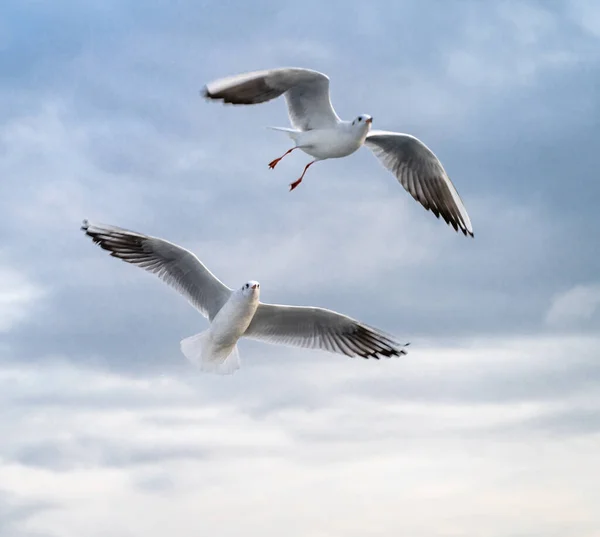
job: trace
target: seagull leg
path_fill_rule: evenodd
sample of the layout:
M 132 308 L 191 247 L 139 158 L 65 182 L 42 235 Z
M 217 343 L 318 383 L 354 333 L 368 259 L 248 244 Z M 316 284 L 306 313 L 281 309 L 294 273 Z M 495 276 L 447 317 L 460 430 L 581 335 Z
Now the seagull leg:
M 281 160 L 295 149 L 297 149 L 297 147 L 293 147 L 285 153 L 280 157 L 275 159 L 268 164 L 270 165 L 268 165 L 270 169 L 274 169 L 275 167 L 279 162 Z
M 305 174 L 309 167 L 316 162 L 318 161 L 316 160 L 309 162 L 305 167 L 303 172 L 300 178 L 290 184 L 290 191 L 294 190 L 301 182 L 302 181 Z

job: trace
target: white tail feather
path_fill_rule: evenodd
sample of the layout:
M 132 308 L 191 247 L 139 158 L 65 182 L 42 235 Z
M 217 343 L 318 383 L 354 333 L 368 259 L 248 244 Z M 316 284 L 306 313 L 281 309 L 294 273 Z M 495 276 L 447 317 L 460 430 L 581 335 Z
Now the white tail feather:
M 267 127 L 267 128 L 278 131 L 285 132 L 292 140 L 296 141 L 297 135 L 303 132 L 296 129 L 295 129 L 280 127 Z
M 236 345 L 229 347 L 215 349 L 212 343 L 209 329 L 200 333 L 182 340 L 180 344 L 181 350 L 188 360 L 202 371 L 222 375 L 228 375 L 240 368 L 240 359 L 238 350 Z

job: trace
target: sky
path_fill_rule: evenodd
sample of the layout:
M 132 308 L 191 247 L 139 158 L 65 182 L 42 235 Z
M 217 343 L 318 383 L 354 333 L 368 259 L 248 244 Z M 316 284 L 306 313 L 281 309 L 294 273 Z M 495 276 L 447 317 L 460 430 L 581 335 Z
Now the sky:
M 597 251 L 600 188 L 594 171 L 600 139 L 600 7 L 596 1 L 352 0 L 326 2 L 146 0 L 3 0 L 0 13 L 0 537 L 118 537 L 179 535 L 329 537 L 409 535 L 413 537 L 599 537 L 600 409 L 600 255 Z M 412 343 L 407 357 L 376 361 L 241 341 L 242 368 L 231 377 L 199 373 L 181 355 L 178 341 L 207 328 L 207 321 L 158 279 L 106 255 L 79 231 L 84 218 L 162 237 L 192 250 L 230 288 L 256 278 L 264 301 L 321 306 L 340 311 Z M 283 100 L 252 107 L 233 107 L 204 101 L 198 92 L 210 80 L 235 73 L 280 66 L 308 67 L 328 73 L 335 110 L 346 120 L 367 112 L 378 129 L 407 132 L 423 140 L 441 160 L 469 211 L 476 238 L 462 237 L 417 204 L 365 148 L 347 158 L 317 163 L 293 194 L 287 191 L 310 157 L 294 151 L 271 172 L 266 165 L 291 147 L 287 136 L 264 127 L 289 125 Z

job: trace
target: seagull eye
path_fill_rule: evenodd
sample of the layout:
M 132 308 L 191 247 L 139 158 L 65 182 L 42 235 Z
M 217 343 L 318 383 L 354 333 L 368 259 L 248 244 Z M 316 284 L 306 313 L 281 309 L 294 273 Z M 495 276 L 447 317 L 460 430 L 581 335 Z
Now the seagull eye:
M 358 119 L 359 122 L 363 120 L 362 119 L 360 116 Z

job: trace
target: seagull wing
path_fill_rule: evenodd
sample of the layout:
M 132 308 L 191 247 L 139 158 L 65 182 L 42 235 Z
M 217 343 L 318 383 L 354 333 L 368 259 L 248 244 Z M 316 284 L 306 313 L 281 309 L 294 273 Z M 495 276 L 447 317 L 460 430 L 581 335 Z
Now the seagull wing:
M 392 172 L 404 187 L 425 209 L 430 210 L 439 218 L 440 216 L 457 231 L 460 229 L 464 235 L 474 236 L 472 226 L 466 209 L 457 191 L 445 171 L 440 161 L 430 149 L 417 138 L 407 134 L 381 131 L 374 131 L 368 133 L 365 143 L 388 170 Z
M 271 343 L 315 349 L 319 349 L 352 357 L 374 358 L 406 355 L 405 345 L 401 345 L 385 333 L 346 316 L 327 309 L 312 307 L 302 307 L 267 304 L 261 302 L 244 336 Z
M 205 316 L 212 320 L 228 299 L 232 291 L 213 275 L 199 260 L 194 254 L 183 248 L 165 240 L 112 226 L 96 225 L 84 221 L 82 229 L 90 238 L 102 248 L 110 252 L 111 256 L 118 258 L 128 263 L 136 265 L 156 275 L 180 293 Z
M 286 99 L 290 121 L 293 127 L 301 131 L 332 127 L 340 121 L 331 103 L 329 91 L 329 78 L 324 74 L 316 71 L 300 68 L 279 68 L 241 74 L 217 80 L 206 85 L 203 93 L 206 98 L 222 101 L 226 103 L 245 105 L 262 103 L 284 95 Z

